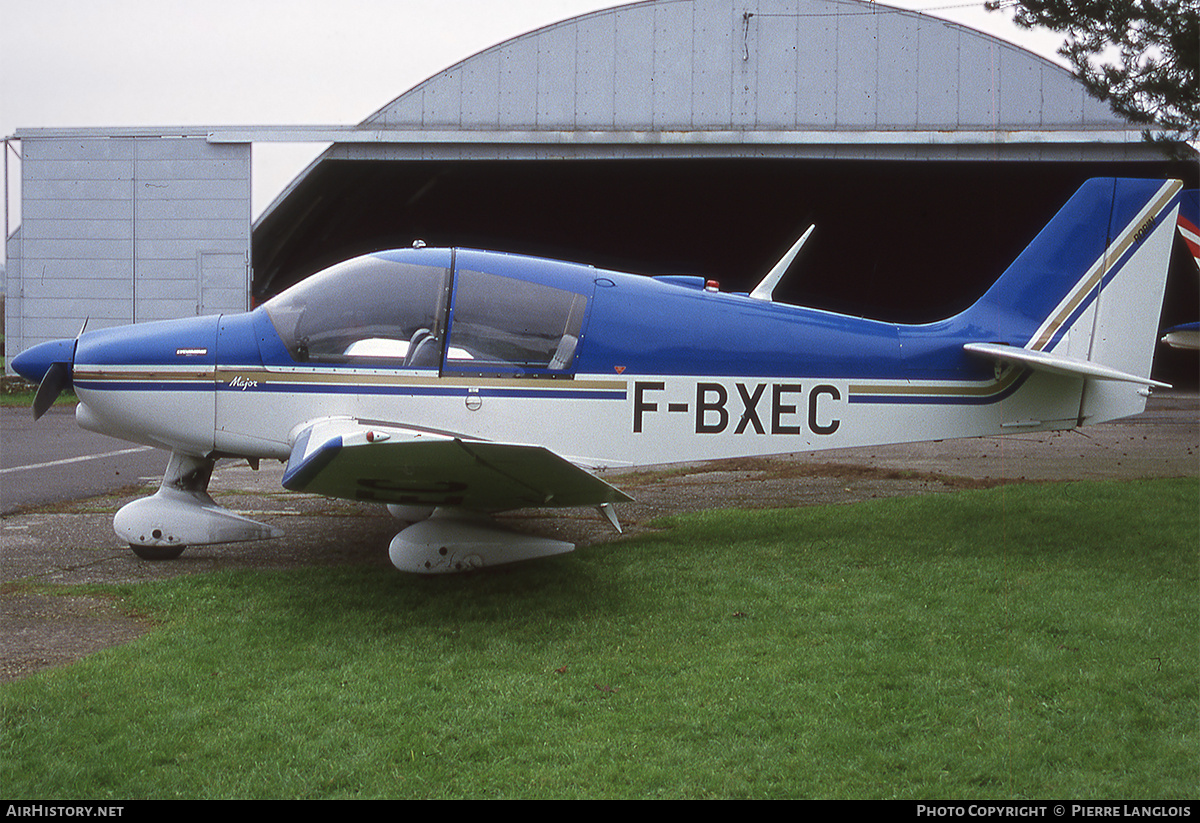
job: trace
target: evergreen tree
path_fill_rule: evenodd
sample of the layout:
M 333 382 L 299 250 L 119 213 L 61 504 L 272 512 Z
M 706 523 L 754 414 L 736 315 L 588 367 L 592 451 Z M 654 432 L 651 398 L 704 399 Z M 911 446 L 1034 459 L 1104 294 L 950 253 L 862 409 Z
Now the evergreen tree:
M 1067 36 L 1059 52 L 1068 59 L 1085 88 L 1098 99 L 1109 101 L 1113 111 L 1135 123 L 1168 133 L 1167 139 L 1195 141 L 1200 133 L 1200 87 L 1196 78 L 1200 65 L 1200 0 L 987 0 L 988 10 L 1014 10 L 1016 24 L 1026 28 L 1042 26 Z

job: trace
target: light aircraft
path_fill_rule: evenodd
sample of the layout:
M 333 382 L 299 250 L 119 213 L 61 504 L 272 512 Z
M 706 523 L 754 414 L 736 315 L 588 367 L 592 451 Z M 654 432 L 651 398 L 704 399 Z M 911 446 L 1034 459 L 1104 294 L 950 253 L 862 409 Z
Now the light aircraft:
M 490 515 L 525 507 L 598 506 L 619 530 L 614 505 L 631 499 L 596 473 L 604 468 L 1068 428 L 1141 413 L 1151 387 L 1165 385 L 1149 378 L 1181 185 L 1178 181 L 1109 179 L 1088 180 L 976 303 L 949 319 L 917 326 L 884 322 L 776 303 L 772 292 L 805 241 L 803 236 L 750 293 L 726 293 L 701 277 L 632 275 L 557 261 L 467 249 L 414 247 L 360 256 L 316 273 L 247 314 L 190 318 L 89 331 L 32 347 L 13 360 L 14 370 L 41 384 L 33 407 L 38 415 L 69 385 L 78 394 L 77 421 L 83 428 L 171 451 L 158 493 L 123 506 L 114 517 L 114 530 L 145 559 L 176 558 L 185 546 L 270 538 L 280 532 L 219 507 L 207 493 L 209 477 L 219 458 L 287 461 L 282 483 L 289 490 L 384 504 L 406 525 L 392 540 L 388 554 L 399 569 L 422 573 L 459 571 L 569 551 L 572 544 L 505 531 Z
M 1196 351 L 1200 349 L 1200 322 L 1194 320 L 1193 322 L 1172 327 L 1165 332 L 1161 341 L 1174 348 Z
M 1200 190 L 1193 189 L 1181 192 L 1180 199 L 1180 207 L 1177 219 L 1177 228 L 1198 268 L 1200 268 Z
M 1177 222 L 1177 228 L 1199 270 L 1200 268 L 1200 190 L 1189 190 L 1181 193 L 1181 202 Z M 1200 322 L 1195 321 L 1167 329 L 1161 341 L 1174 348 L 1196 351 L 1200 349 Z

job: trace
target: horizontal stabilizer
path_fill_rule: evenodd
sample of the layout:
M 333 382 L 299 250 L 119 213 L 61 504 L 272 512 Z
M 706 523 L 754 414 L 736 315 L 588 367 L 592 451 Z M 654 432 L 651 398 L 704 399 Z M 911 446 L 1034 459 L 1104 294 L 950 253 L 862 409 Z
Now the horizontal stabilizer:
M 1037 370 L 1076 377 L 1125 382 L 1164 388 L 1171 388 L 1169 384 L 1126 373 L 1092 362 L 1073 359 L 1040 351 L 999 344 L 985 343 L 964 344 L 964 350 L 971 353 L 986 356 L 1003 363 L 1015 363 Z

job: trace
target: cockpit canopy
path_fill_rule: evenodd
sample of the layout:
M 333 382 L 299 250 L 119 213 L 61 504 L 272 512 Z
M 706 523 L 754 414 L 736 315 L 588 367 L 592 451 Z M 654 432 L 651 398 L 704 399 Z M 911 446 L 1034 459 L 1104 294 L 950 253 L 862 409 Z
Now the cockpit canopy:
M 346 261 L 311 276 L 263 305 L 291 356 L 298 362 L 428 369 L 490 375 L 547 373 L 552 376 L 570 372 L 583 328 L 588 298 L 585 294 L 503 274 L 456 267 L 453 254 L 439 250 L 401 251 L 367 255 Z

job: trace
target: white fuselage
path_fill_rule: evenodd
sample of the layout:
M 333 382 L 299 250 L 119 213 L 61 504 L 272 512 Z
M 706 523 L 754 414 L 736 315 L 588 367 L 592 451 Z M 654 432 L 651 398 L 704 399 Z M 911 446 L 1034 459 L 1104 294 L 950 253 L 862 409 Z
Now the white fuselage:
M 295 367 L 218 371 L 209 390 L 173 391 L 144 388 L 80 388 L 79 423 L 96 431 L 182 452 L 287 460 L 298 430 L 319 418 L 338 417 L 428 431 L 467 439 L 541 445 L 581 465 L 595 467 L 640 465 L 812 451 L 867 445 L 1069 428 L 1077 425 L 1083 380 L 1009 368 L 988 383 L 892 380 L 853 381 L 799 378 L 580 376 L 568 381 L 442 377 L 374 369 Z

